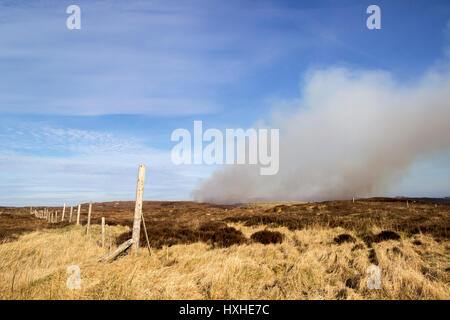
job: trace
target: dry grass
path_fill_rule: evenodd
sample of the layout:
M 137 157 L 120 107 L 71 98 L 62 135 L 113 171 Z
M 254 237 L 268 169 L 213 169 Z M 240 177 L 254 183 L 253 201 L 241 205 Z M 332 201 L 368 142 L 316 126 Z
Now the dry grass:
M 436 242 L 431 235 L 417 234 L 411 237 L 401 234 L 401 239 L 372 243 L 382 272 L 382 290 L 369 290 L 366 286 L 367 277 L 366 270 L 370 263 L 367 247 L 353 230 L 320 226 L 291 230 L 286 227 L 274 227 L 269 230 L 283 233 L 283 243 L 265 245 L 251 242 L 224 248 L 213 248 L 210 244 L 202 242 L 175 245 L 154 250 L 151 257 L 142 247 L 138 256 L 126 255 L 109 264 L 98 263 L 97 259 L 110 250 L 99 247 L 100 229 L 98 225 L 92 225 L 91 236 L 86 236 L 82 227 L 71 226 L 50 230 L 46 229 L 21 236 L 17 241 L 0 244 L 0 298 L 5 299 L 450 299 L 450 247 L 448 241 Z M 68 275 L 65 271 L 69 265 L 78 265 L 81 269 L 81 290 L 69 290 L 66 285 Z M 228 225 L 242 232 L 247 239 L 255 232 L 265 230 L 267 226 L 261 225 L 246 226 L 239 221 Z M 128 227 L 108 226 L 109 244 L 118 235 L 128 231 Z M 356 239 L 356 243 L 346 242 L 339 245 L 332 240 L 341 234 L 349 234 Z M 381 228 L 373 227 L 370 231 L 374 234 L 381 232 Z

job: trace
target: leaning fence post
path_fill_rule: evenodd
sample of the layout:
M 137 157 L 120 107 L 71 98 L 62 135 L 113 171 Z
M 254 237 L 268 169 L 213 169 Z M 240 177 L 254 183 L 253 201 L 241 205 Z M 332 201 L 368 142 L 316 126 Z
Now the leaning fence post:
M 79 225 L 80 223 L 80 218 L 81 204 L 78 205 L 77 218 L 77 223 L 75 224 Z
M 139 246 L 140 231 L 141 219 L 142 215 L 143 197 L 144 186 L 145 176 L 145 165 L 140 164 L 138 172 L 138 176 L 136 192 L 136 199 L 134 217 L 132 235 L 132 250 L 136 256 L 137 255 Z
M 65 212 L 66 208 L 66 204 L 64 201 L 64 205 L 63 208 L 61 221 L 64 221 Z
M 70 223 L 71 223 L 73 211 L 73 207 L 71 205 L 70 209 L 69 222 Z
M 105 244 L 105 217 L 102 217 L 101 224 L 102 222 L 102 248 L 104 248 Z
M 129 248 L 132 243 L 132 239 L 130 239 L 123 243 L 112 252 L 109 253 L 100 259 L 99 258 L 99 262 L 110 262 L 117 258 L 117 257 Z
M 88 214 L 87 229 L 86 233 L 89 234 L 90 224 L 92 209 L 92 201 L 90 201 L 89 206 Z

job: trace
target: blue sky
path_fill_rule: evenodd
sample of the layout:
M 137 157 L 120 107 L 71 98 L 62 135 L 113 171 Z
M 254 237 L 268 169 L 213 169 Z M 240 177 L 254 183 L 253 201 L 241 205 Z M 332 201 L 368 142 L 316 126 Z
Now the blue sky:
M 145 199 L 186 200 L 201 180 L 209 177 L 216 168 L 207 166 L 173 166 L 170 162 L 171 132 L 177 128 L 192 128 L 193 120 L 203 120 L 205 127 L 226 128 L 247 128 L 265 119 L 284 102 L 300 97 L 305 77 L 311 70 L 334 67 L 389 71 L 396 81 L 407 85 L 445 58 L 450 38 L 450 3 L 446 1 L 218 1 L 124 1 L 0 0 L 0 205 L 59 204 L 63 202 L 133 200 L 138 163 L 148 164 Z M 388 194 L 424 195 L 449 195 L 450 170 L 446 155 L 414 164 Z M 65 9 L 73 3 L 81 7 L 82 30 L 67 30 Z M 366 9 L 372 3 L 381 7 L 382 30 L 366 29 Z

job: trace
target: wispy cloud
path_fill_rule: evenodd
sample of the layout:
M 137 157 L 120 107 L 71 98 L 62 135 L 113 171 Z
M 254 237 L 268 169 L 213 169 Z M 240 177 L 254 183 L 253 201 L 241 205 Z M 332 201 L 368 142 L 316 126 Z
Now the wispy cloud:
M 264 23 L 277 23 L 284 20 L 277 10 L 273 13 L 263 8 L 256 9 L 243 4 L 238 12 L 232 4 L 217 2 L 213 5 L 208 1 L 196 1 L 188 4 L 183 1 L 129 1 L 125 2 L 95 1 L 79 1 L 82 11 L 82 30 L 68 31 L 65 25 L 67 2 L 49 1 L 18 4 L 14 2 L 0 4 L 0 98 L 0 112 L 43 114 L 67 114 L 78 115 L 123 114 L 181 115 L 217 112 L 221 106 L 215 100 L 223 85 L 235 82 L 255 67 L 266 64 L 289 48 L 304 45 L 299 42 L 285 41 L 293 34 L 267 28 Z M 227 18 L 227 23 L 217 23 Z
M 94 151 L 97 153 L 106 152 L 126 152 L 138 148 L 138 143 L 136 139 L 131 137 L 125 138 L 121 138 L 117 137 L 111 133 L 98 131 L 61 128 L 56 128 L 37 122 L 22 122 L 22 123 L 7 127 L 0 130 L 0 152 L 16 152 L 20 154 L 55 152 L 62 154 L 68 152 L 78 154 L 88 153 Z
M 211 173 L 212 167 L 174 166 L 170 160 L 170 152 L 149 147 L 136 139 L 123 137 L 107 132 L 45 126 L 40 127 L 38 123 L 23 123 L 19 126 L 4 129 L 0 135 L 0 205 L 40 205 L 59 204 L 65 201 L 72 203 L 92 200 L 101 201 L 124 199 L 132 200 L 134 196 L 137 170 L 138 164 L 145 163 L 148 167 L 145 198 L 162 200 L 189 199 L 189 192 L 196 184 L 200 178 L 206 178 Z

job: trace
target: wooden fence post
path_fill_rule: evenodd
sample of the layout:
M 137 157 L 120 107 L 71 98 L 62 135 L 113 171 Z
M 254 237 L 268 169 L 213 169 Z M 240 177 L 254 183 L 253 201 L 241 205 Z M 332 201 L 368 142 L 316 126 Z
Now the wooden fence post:
M 47 219 L 47 220 L 50 224 L 50 218 L 51 214 L 50 213 L 48 210 L 49 209 L 46 209 Z
M 92 201 L 90 201 L 89 206 L 88 214 L 87 229 L 86 233 L 89 234 L 90 224 L 92 209 Z
M 105 219 L 103 216 L 101 221 L 102 225 L 102 248 L 106 247 L 105 246 Z
M 58 221 L 58 211 L 55 211 L 54 222 L 55 223 L 59 222 Z
M 73 211 L 73 206 L 70 207 L 69 224 L 70 223 L 71 223 Z
M 110 262 L 117 258 L 117 257 L 129 248 L 132 243 L 132 241 L 134 240 L 130 239 L 123 243 L 112 252 L 109 253 L 100 259 L 99 258 L 99 262 Z
M 66 208 L 66 204 L 64 201 L 64 205 L 63 208 L 61 221 L 64 221 L 65 212 Z
M 142 213 L 143 200 L 143 196 L 145 177 L 145 165 L 139 165 L 136 195 L 136 199 L 134 217 L 132 235 L 132 250 L 136 256 L 138 253 L 140 234 L 140 229 Z
M 77 218 L 77 223 L 75 224 L 79 225 L 80 223 L 80 218 L 81 204 L 78 205 Z

